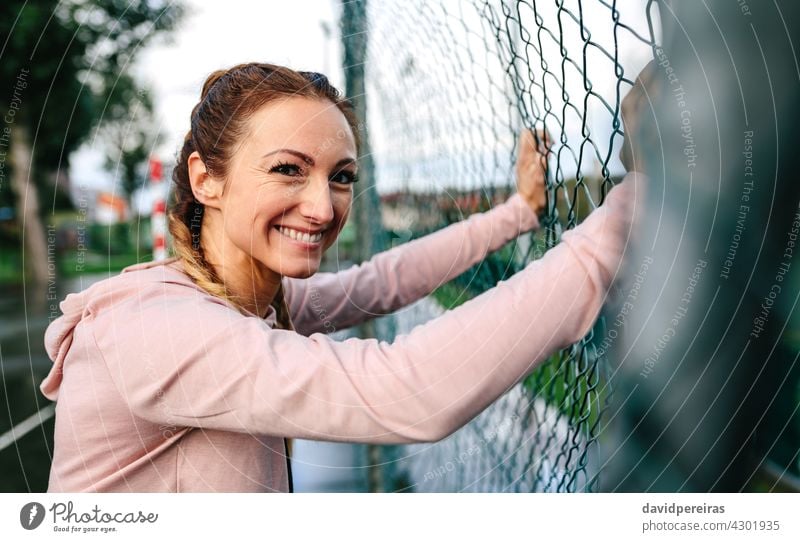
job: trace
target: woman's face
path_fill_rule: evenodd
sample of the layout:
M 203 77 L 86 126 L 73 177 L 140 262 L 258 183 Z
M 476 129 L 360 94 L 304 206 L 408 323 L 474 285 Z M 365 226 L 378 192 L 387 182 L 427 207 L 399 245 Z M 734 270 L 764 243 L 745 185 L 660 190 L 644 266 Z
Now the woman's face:
M 353 199 L 353 183 L 356 171 L 356 147 L 351 129 L 344 116 L 331 101 L 292 97 L 267 104 L 249 120 L 249 131 L 235 150 L 220 200 L 223 229 L 223 263 L 240 262 L 248 256 L 268 270 L 282 276 L 301 278 L 313 275 L 319 268 L 323 252 L 333 244 L 346 221 Z

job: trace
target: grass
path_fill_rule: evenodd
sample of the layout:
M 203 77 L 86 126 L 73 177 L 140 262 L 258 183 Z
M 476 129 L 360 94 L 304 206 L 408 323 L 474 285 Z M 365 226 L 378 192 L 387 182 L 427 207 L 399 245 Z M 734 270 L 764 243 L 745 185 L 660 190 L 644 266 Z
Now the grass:
M 59 271 L 62 277 L 74 277 L 87 274 L 109 272 L 118 272 L 126 267 L 152 259 L 152 253 L 140 251 L 138 253 L 133 251 L 119 254 L 110 254 L 87 251 L 80 253 L 76 251 L 67 251 L 59 259 Z
M 95 273 L 119 272 L 126 267 L 138 263 L 151 260 L 153 255 L 148 251 L 130 251 L 117 254 L 110 254 L 93 251 L 85 251 L 81 252 L 70 250 L 58 255 L 56 261 L 59 277 L 70 278 Z M 13 247 L 2 247 L 0 251 L 0 285 L 22 285 L 24 277 L 24 273 L 21 249 Z
M 150 224 L 148 218 L 129 223 L 121 223 L 112 225 L 90 224 L 83 224 L 78 214 L 73 211 L 63 211 L 49 217 L 47 223 L 48 228 L 52 227 L 58 232 L 56 239 L 60 239 L 62 235 L 72 239 L 63 244 L 82 247 L 80 251 L 76 247 L 57 251 L 55 255 L 55 263 L 58 277 L 71 278 L 85 274 L 100 273 L 115 273 L 131 265 L 152 259 L 150 248 L 145 246 L 144 240 L 149 239 Z M 19 236 L 9 234 L 2 238 L 0 245 L 0 284 L 9 285 L 19 285 L 23 283 L 24 271 Z M 61 245 L 63 240 L 56 240 L 57 246 Z
M 0 248 L 0 284 L 21 284 L 23 281 L 23 276 L 21 254 L 18 248 L 14 247 L 8 247 L 4 246 Z
M 576 373 L 578 362 L 574 356 L 567 356 L 566 350 L 553 354 L 537 369 L 523 380 L 523 386 L 529 393 L 541 397 L 565 416 L 573 424 L 580 423 L 586 428 L 592 428 L 598 421 L 605 402 L 606 386 L 590 368 L 583 374 Z
M 455 284 L 451 281 L 442 285 L 435 290 L 432 295 L 437 302 L 444 308 L 448 310 L 452 309 L 462 304 L 475 296 L 475 294 L 464 288 Z

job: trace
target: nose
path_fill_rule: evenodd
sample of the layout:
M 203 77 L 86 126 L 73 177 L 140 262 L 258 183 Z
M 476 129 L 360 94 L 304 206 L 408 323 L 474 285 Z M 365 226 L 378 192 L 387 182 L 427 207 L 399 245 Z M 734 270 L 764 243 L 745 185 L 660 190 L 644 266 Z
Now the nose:
M 300 212 L 306 219 L 315 224 L 325 226 L 331 223 L 334 217 L 334 211 L 330 188 L 327 178 L 316 178 L 310 180 L 303 189 L 301 196 L 301 200 L 298 208 Z

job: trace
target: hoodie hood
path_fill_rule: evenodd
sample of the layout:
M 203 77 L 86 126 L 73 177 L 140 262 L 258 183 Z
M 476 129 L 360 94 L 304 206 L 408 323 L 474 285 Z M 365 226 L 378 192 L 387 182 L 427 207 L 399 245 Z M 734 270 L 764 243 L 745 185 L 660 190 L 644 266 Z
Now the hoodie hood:
M 92 301 L 111 290 L 118 290 L 120 277 L 127 273 L 173 263 L 177 258 L 172 258 L 157 262 L 147 262 L 130 266 L 122 270 L 119 275 L 97 282 L 81 292 L 68 294 L 64 300 L 59 305 L 62 315 L 49 324 L 46 330 L 44 339 L 46 351 L 53 364 L 49 373 L 40 385 L 40 389 L 45 397 L 53 401 L 57 400 L 60 386 L 62 381 L 64 361 L 72 344 L 74 331 L 80 322 L 93 312 L 90 308 Z
M 44 396 L 53 401 L 57 401 L 59 391 L 63 377 L 64 363 L 72 345 L 75 329 L 85 319 L 92 318 L 105 307 L 118 302 L 127 297 L 139 295 L 143 283 L 154 282 L 175 284 L 199 290 L 204 293 L 183 271 L 177 258 L 173 257 L 162 261 L 140 263 L 123 269 L 120 274 L 97 282 L 81 292 L 69 294 L 59 305 L 62 315 L 53 321 L 47 328 L 45 334 L 45 346 L 47 353 L 53 364 L 49 373 L 39 387 Z M 274 309 L 271 305 L 264 319 L 271 327 L 275 325 L 276 315 Z M 240 310 L 226 301 L 219 300 L 235 310 Z M 135 273 L 133 271 L 144 271 L 149 269 L 153 272 Z M 252 316 L 259 316 L 245 311 Z

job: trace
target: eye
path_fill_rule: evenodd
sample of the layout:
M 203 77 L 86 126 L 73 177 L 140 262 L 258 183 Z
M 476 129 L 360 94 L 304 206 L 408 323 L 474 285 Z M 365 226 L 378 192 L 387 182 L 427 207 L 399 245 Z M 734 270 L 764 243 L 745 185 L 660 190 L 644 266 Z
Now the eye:
M 290 163 L 282 163 L 274 166 L 270 169 L 270 173 L 275 173 L 287 176 L 298 176 L 302 175 L 302 170 L 298 165 Z
M 340 171 L 331 176 L 330 181 L 334 182 L 338 184 L 350 184 L 354 183 L 358 181 L 358 177 L 354 172 L 350 171 Z

